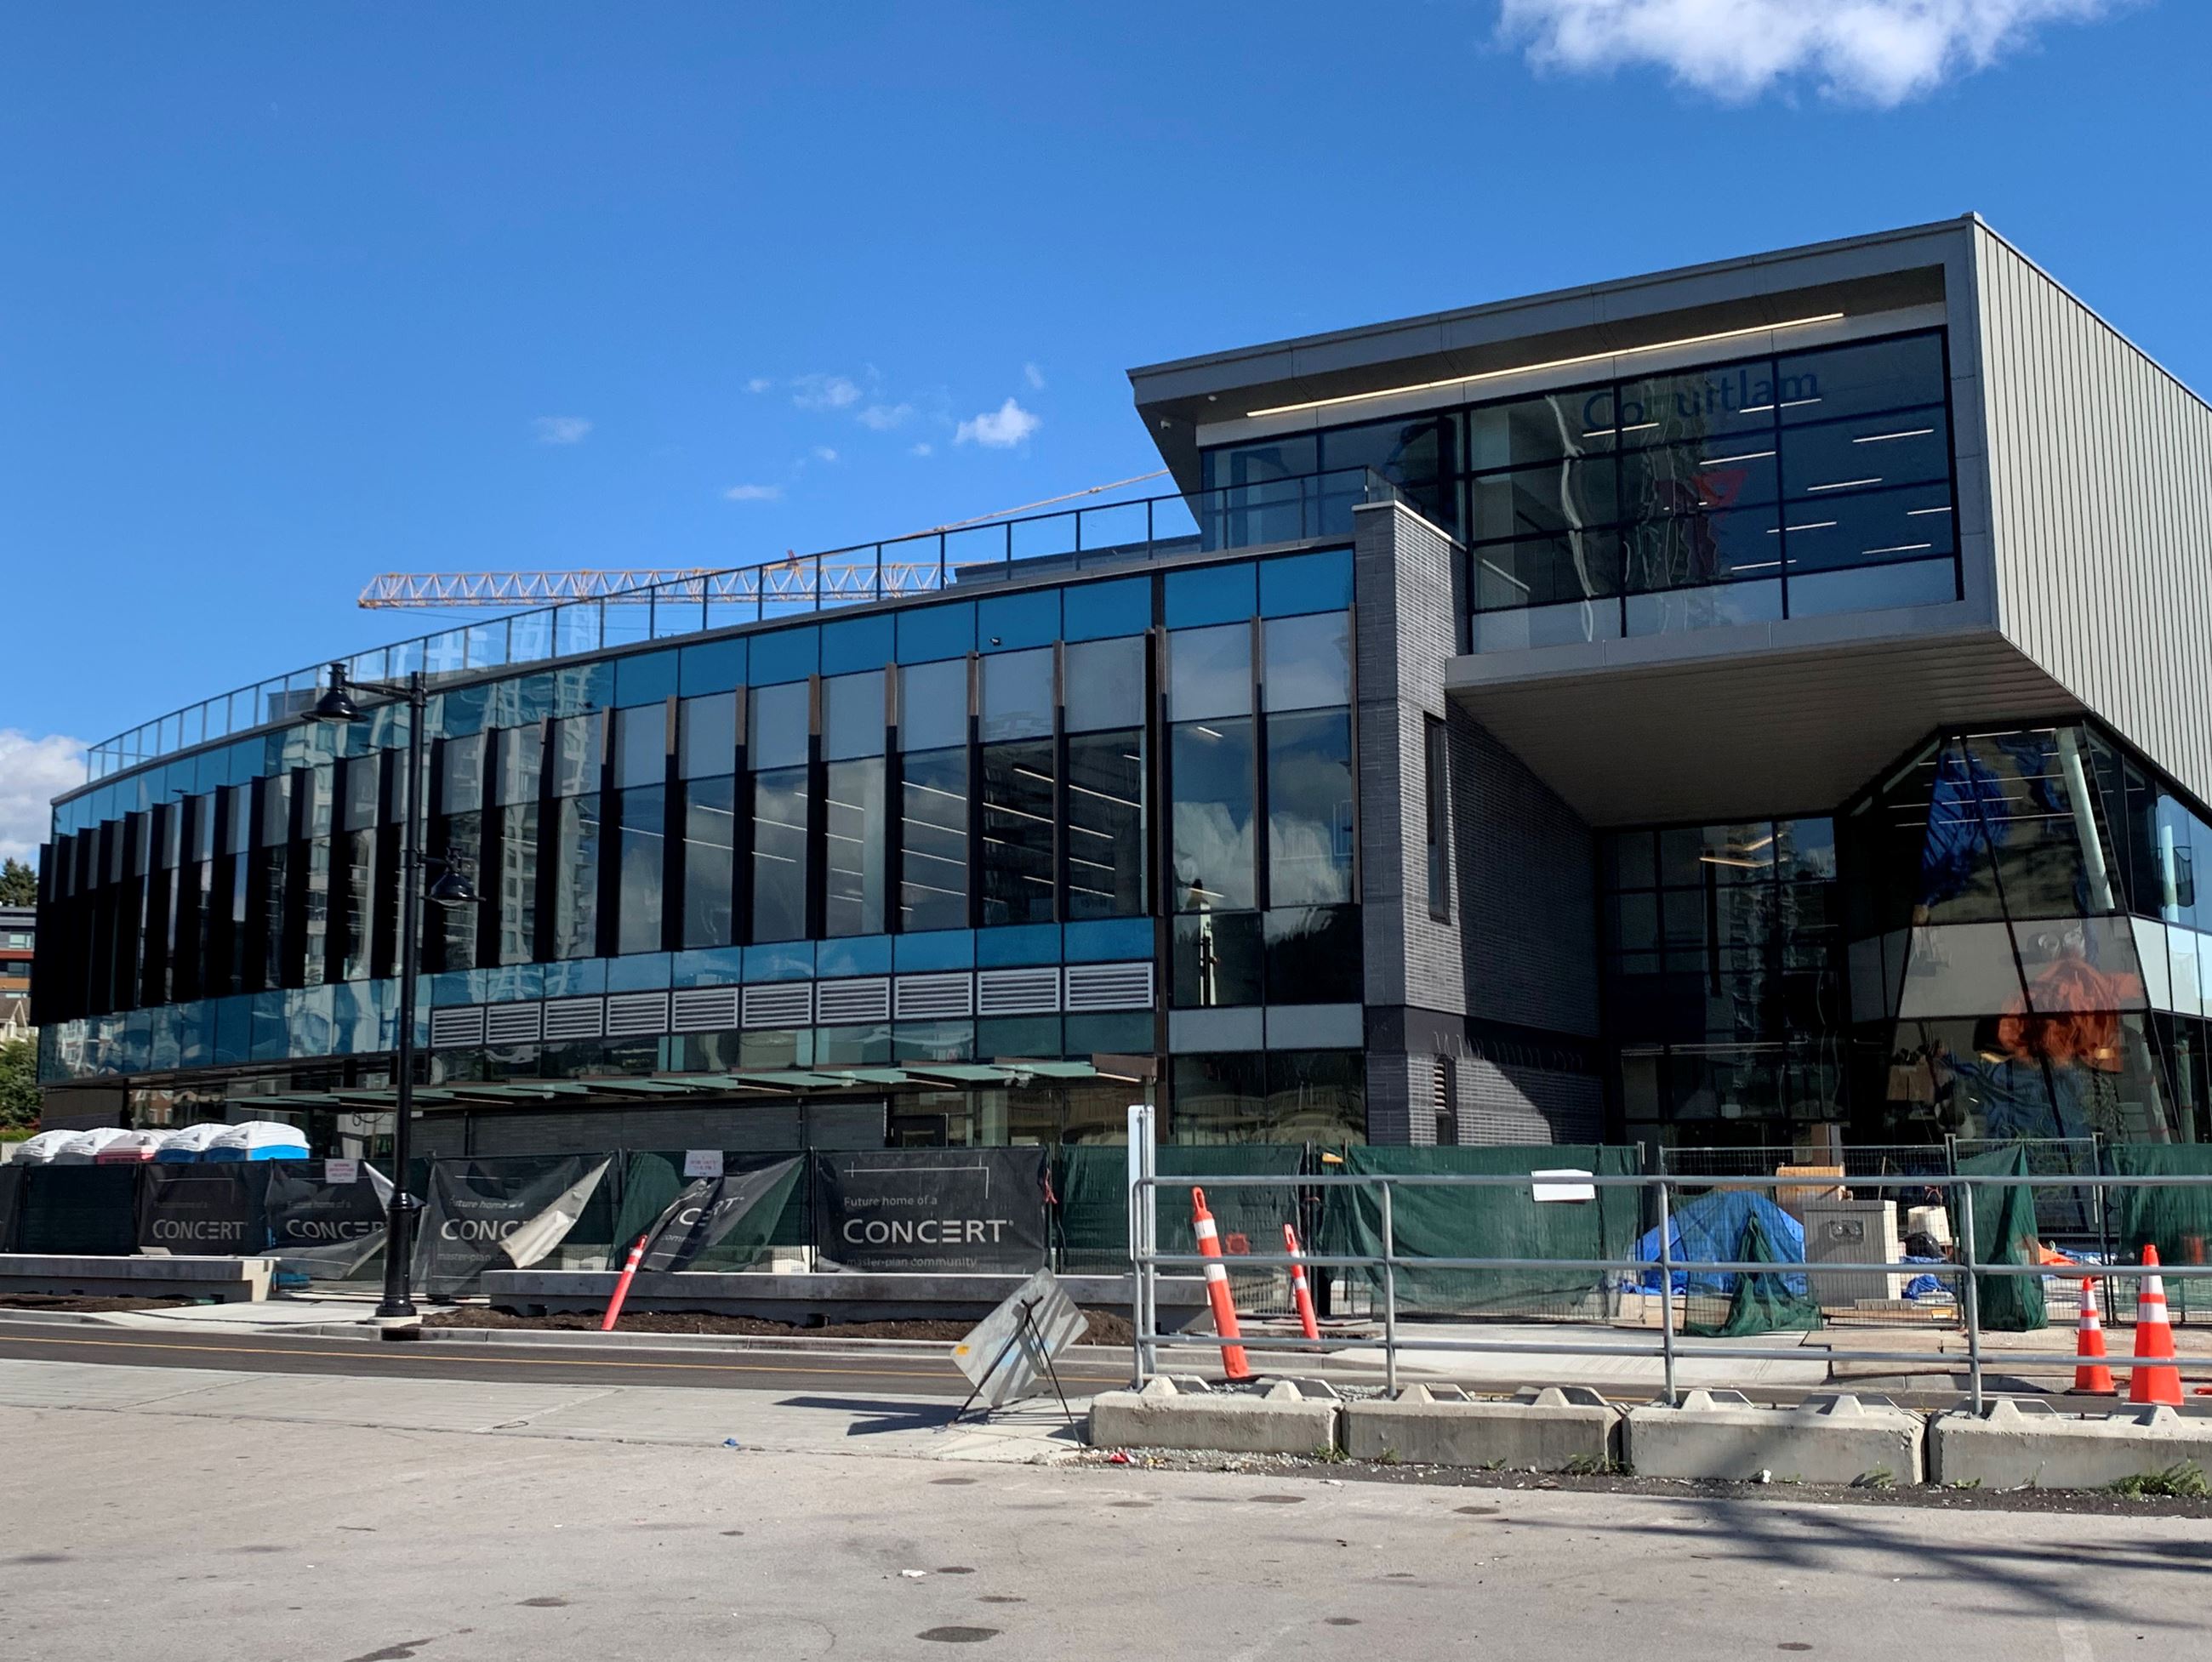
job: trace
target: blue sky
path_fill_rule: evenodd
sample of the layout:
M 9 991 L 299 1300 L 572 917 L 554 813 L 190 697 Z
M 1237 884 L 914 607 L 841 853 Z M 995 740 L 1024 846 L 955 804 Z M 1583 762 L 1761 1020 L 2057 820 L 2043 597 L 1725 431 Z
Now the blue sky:
M 1850 11 L 1792 0 L 1444 0 L 1264 8 L 814 5 L 41 4 L 0 11 L 0 849 L 31 840 L 71 747 L 240 682 L 432 625 L 352 604 L 382 571 L 738 563 L 989 513 L 1158 466 L 1127 397 L 1129 365 L 1977 209 L 2194 386 L 2212 386 L 2202 66 L 2212 58 L 2212 8 L 2178 0 L 1873 0 Z

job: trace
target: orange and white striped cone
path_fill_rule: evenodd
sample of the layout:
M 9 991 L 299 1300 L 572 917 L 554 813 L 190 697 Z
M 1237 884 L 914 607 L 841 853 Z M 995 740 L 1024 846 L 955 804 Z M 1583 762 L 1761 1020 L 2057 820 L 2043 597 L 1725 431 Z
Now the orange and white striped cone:
M 2113 1374 L 2106 1362 L 2107 1353 L 2097 1300 L 2096 1282 L 2092 1278 L 2083 1278 L 2081 1283 L 2081 1307 L 2077 1340 L 2077 1366 L 2073 1389 L 2075 1393 L 2111 1396 L 2118 1394 Z
M 651 1231 L 641 1235 L 631 1249 L 603 1318 L 601 1332 L 611 1331 L 615 1328 L 651 1237 Z
M 1241 1334 L 1228 1282 L 1215 1220 L 1206 1206 L 1202 1188 L 1193 1188 L 1194 1230 L 1200 1254 L 1208 1260 L 1203 1268 L 1218 1336 L 1227 1340 L 1237 1340 Z M 1225 1378 L 1233 1382 L 1247 1381 L 1253 1377 L 1244 1350 L 1240 1344 L 1230 1344 L 1221 1349 Z
M 1304 1337 L 1316 1341 L 1319 1337 L 1317 1320 L 1302 1258 L 1302 1252 L 1293 1226 L 1285 1223 L 1283 1229 L 1287 1253 L 1291 1258 L 1291 1277 L 1294 1301 Z
M 2157 1273 L 2160 1263 L 2155 1246 L 2145 1245 L 2142 1259 L 2146 1271 L 2139 1294 L 2133 1350 L 2138 1359 L 2132 1367 L 2129 1399 L 2131 1404 L 2181 1405 L 2184 1400 L 2179 1369 L 2172 1362 L 2176 1355 L 2161 1276 Z M 2146 1362 L 2141 1358 L 2161 1359 Z

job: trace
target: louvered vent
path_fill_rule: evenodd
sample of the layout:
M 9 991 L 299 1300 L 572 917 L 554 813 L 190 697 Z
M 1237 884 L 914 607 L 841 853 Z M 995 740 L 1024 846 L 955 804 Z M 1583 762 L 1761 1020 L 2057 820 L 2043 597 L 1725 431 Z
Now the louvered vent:
M 491 1045 L 534 1044 L 540 1040 L 542 1031 L 542 1007 L 535 1002 L 492 1006 L 487 1010 L 485 1020 L 485 1041 Z
M 678 1033 L 694 1033 L 736 1028 L 739 1021 L 739 989 L 732 986 L 690 988 L 676 991 L 672 996 L 672 1030 Z
M 964 1018 L 974 1014 L 974 978 L 967 973 L 901 976 L 895 982 L 895 1016 L 900 1021 Z
M 813 987 L 811 981 L 768 984 L 744 988 L 742 1003 L 743 1026 L 747 1028 L 793 1028 L 811 1026 Z
M 981 971 L 976 977 L 976 1010 L 980 1016 L 1055 1014 L 1060 1004 L 1060 973 L 1055 967 Z
M 816 991 L 817 1022 L 824 1026 L 885 1022 L 890 1016 L 890 985 L 887 978 L 827 981 L 817 984 Z
M 669 994 L 662 992 L 640 992 L 610 995 L 606 1001 L 606 1034 L 610 1038 L 625 1037 L 659 1036 L 669 1031 Z
M 1147 962 L 1113 964 L 1071 965 L 1065 970 L 1066 1010 L 1071 1013 L 1151 1010 L 1153 1003 L 1153 966 Z
M 485 1013 L 482 1005 L 435 1009 L 431 1013 L 430 1041 L 434 1049 L 481 1045 L 484 1038 Z
M 599 1038 L 604 1031 L 604 1000 L 597 998 L 548 1001 L 544 1007 L 544 1039 L 548 1044 Z

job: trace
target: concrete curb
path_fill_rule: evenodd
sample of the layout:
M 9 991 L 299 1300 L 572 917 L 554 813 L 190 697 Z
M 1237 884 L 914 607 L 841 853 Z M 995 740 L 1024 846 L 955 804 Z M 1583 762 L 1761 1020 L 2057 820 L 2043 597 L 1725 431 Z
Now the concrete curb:
M 1509 1401 L 1472 1401 L 1453 1388 L 1413 1385 L 1392 1400 L 1350 1402 L 1343 1410 L 1343 1448 L 1351 1458 L 1474 1468 L 1549 1471 L 1612 1470 L 1620 1464 L 1622 1413 L 1589 1387 L 1528 1389 Z
M 2212 1421 L 2185 1417 L 2169 1407 L 2124 1408 L 2107 1413 L 2067 1413 L 2041 1403 L 1999 1398 L 1978 1418 L 1967 1410 L 1952 1410 L 1933 1416 L 1929 1426 L 1930 1482 L 1994 1489 L 2104 1489 L 2132 1477 L 2155 1475 L 2187 1461 L 2212 1472 Z

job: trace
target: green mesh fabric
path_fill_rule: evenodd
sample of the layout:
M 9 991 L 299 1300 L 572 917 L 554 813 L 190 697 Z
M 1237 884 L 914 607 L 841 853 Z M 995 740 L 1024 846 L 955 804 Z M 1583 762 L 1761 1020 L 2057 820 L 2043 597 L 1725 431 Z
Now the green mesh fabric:
M 661 1215 L 690 1180 L 683 1176 L 684 1151 L 641 1151 L 631 1154 L 621 1171 L 620 1197 L 606 1253 L 606 1267 L 621 1269 L 631 1246 Z M 776 1247 L 801 1248 L 811 1240 L 810 1185 L 803 1156 L 801 1166 L 775 1216 L 750 1217 L 694 1260 L 688 1268 L 703 1271 L 737 1271 L 757 1266 Z M 769 1163 L 794 1156 L 748 1153 L 727 1157 L 751 1164 Z
M 1283 1224 L 1299 1224 L 1297 1178 L 1306 1165 L 1307 1148 L 1299 1144 L 1240 1144 L 1233 1145 L 1164 1145 L 1155 1152 L 1161 1177 L 1185 1180 L 1200 1188 L 1217 1175 L 1282 1176 L 1281 1186 L 1209 1189 L 1206 1197 L 1226 1253 L 1281 1253 Z M 1127 1150 L 1124 1145 L 1064 1146 L 1053 1180 L 1060 1200 L 1057 1240 L 1064 1269 L 1072 1273 L 1117 1273 L 1127 1270 Z M 1164 1253 L 1195 1253 L 1188 1187 L 1178 1181 L 1158 1191 L 1158 1249 Z
M 1971 1186 L 1974 1216 L 1973 1246 L 1977 1263 L 2034 1265 L 2040 1258 L 2033 1190 L 2022 1185 L 1977 1180 Z M 1981 1325 L 1992 1331 L 2037 1331 L 2047 1325 L 2041 1277 L 2020 1276 L 1975 1277 Z M 1957 1170 L 1961 1177 L 2002 1178 L 2029 1175 L 2028 1150 L 2015 1144 L 1960 1159 Z
M 1800 1269 L 1788 1273 L 1739 1273 L 1726 1314 L 1717 1324 L 1686 1324 L 1686 1332 L 1697 1337 L 1748 1337 L 1771 1332 L 1814 1331 L 1821 1325 L 1821 1313 Z M 1734 1253 L 1740 1263 L 1794 1263 L 1778 1252 L 1756 1212 L 1748 1215 Z
M 1639 1192 L 1632 1187 L 1599 1188 L 1594 1200 L 1538 1203 L 1529 1185 L 1479 1188 L 1395 1187 L 1392 1226 L 1400 1257 L 1589 1259 L 1629 1258 L 1640 1233 L 1642 1206 Z M 1579 1313 L 1603 1290 L 1607 1272 L 1577 1269 L 1470 1271 L 1413 1270 L 1398 1272 L 1395 1295 L 1401 1310 L 1496 1313 Z M 1547 1169 L 1580 1169 L 1601 1175 L 1634 1175 L 1638 1169 L 1636 1149 L 1595 1146 L 1395 1147 L 1355 1145 L 1344 1149 L 1345 1170 L 1351 1174 L 1520 1174 Z M 1380 1188 L 1364 1185 L 1326 1189 L 1322 1251 L 1352 1254 L 1380 1253 L 1382 1246 Z M 1382 1285 L 1379 1270 L 1363 1272 L 1374 1287 Z
M 2113 1249 L 2124 1259 L 2138 1259 L 2145 1245 L 2155 1246 L 2163 1265 L 2202 1265 L 2212 1251 L 2212 1187 L 2118 1188 L 2110 1192 L 2108 1215 Z M 2118 1144 L 2107 1147 L 2105 1156 L 2110 1174 L 2116 1176 L 2212 1175 L 2212 1144 Z M 2165 1282 L 2170 1310 L 2177 1316 L 2212 1307 L 2212 1281 L 2169 1277 Z

